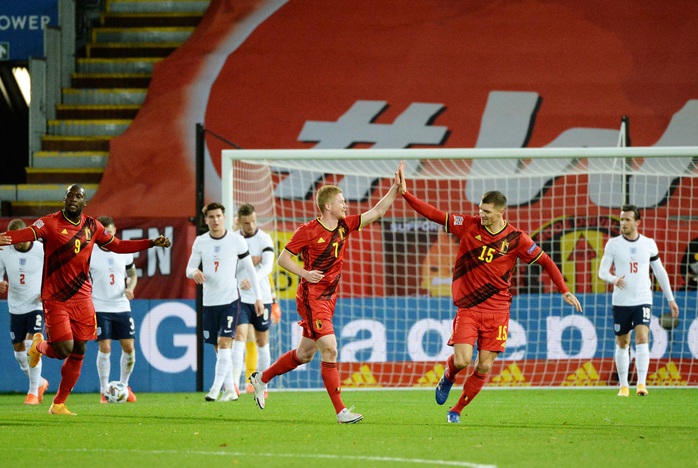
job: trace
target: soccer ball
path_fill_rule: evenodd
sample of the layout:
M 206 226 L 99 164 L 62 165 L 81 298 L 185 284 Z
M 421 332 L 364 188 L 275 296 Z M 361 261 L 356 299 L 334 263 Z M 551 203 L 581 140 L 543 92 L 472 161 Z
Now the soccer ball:
M 104 395 L 106 399 L 109 403 L 122 403 L 126 402 L 128 397 L 129 393 L 128 387 L 123 383 L 119 381 L 113 381 L 108 384 L 107 389 Z

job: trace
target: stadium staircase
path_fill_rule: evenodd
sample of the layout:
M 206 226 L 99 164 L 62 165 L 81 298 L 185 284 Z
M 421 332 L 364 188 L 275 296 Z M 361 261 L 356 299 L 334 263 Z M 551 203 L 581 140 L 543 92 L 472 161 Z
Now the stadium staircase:
M 47 133 L 42 137 L 41 150 L 32 155 L 33 167 L 27 167 L 27 184 L 0 187 L 0 197 L 3 201 L 3 216 L 22 217 L 38 217 L 61 208 L 66 184 L 82 183 L 90 199 L 96 192 L 108 159 L 110 140 L 124 132 L 135 117 L 145 97 L 151 78 L 154 64 L 163 59 L 175 50 L 190 36 L 209 5 L 209 0 L 106 0 L 104 11 L 100 15 L 98 25 L 92 29 L 82 57 L 76 58 L 76 72 L 71 75 L 71 87 L 61 91 L 61 103 L 56 106 L 56 119 L 47 121 Z

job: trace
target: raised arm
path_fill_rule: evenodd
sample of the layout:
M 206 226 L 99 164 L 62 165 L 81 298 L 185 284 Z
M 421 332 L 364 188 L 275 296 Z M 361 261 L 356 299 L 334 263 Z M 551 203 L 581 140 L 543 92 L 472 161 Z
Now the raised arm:
M 381 218 L 387 211 L 393 202 L 397 195 L 400 183 L 399 173 L 404 170 L 404 160 L 399 163 L 398 169 L 395 173 L 394 182 L 390 189 L 374 207 L 362 214 L 361 220 L 362 222 L 362 227 L 372 223 Z
M 448 217 L 447 213 L 439 210 L 435 207 L 419 199 L 411 193 L 407 191 L 405 175 L 404 174 L 404 169 L 402 166 L 398 171 L 398 178 L 399 190 L 403 197 L 411 207 L 421 215 L 432 221 L 444 226 L 448 223 Z

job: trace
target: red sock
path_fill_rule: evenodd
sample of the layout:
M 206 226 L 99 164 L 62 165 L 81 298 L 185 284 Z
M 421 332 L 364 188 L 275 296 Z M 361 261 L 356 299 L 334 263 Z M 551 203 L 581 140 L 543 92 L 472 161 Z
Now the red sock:
M 261 379 L 263 383 L 267 383 L 274 377 L 288 372 L 293 370 L 303 363 L 297 358 L 296 350 L 295 349 L 288 352 L 283 355 L 267 369 L 262 374 Z
M 321 376 L 325 387 L 332 401 L 336 413 L 338 413 L 345 407 L 341 399 L 341 385 L 338 370 L 338 366 L 336 362 L 321 362 Z
M 61 369 L 61 376 L 62 376 L 56 396 L 54 398 L 53 403 L 60 404 L 64 404 L 75 385 L 80 375 L 84 357 L 83 355 L 70 354 L 64 363 Z
M 475 370 L 467 379 L 463 387 L 463 391 L 456 405 L 450 410 L 460 414 L 464 407 L 468 405 L 477 395 L 486 383 L 487 378 L 487 374 L 481 374 Z
M 43 342 L 38 343 L 36 347 L 37 349 L 41 354 L 54 359 L 60 359 L 56 353 L 51 345 L 46 341 L 41 341 Z
M 445 373 L 446 378 L 451 382 L 455 382 L 457 374 L 463 369 L 459 369 L 455 366 L 454 359 L 454 355 L 451 355 L 447 361 L 447 367 Z

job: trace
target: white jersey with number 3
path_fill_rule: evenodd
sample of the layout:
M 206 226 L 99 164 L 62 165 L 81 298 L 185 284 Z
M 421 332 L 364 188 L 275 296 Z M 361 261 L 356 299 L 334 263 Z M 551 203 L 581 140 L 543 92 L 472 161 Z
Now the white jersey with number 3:
M 10 314 L 23 314 L 42 309 L 42 304 L 39 297 L 41 292 L 42 277 L 44 257 L 44 250 L 41 242 L 33 242 L 29 252 L 20 252 L 13 246 L 4 246 L 0 251 L 0 282 L 6 273 L 9 285 L 8 292 L 8 306 Z
M 658 259 L 658 247 L 653 239 L 641 235 L 636 239 L 631 241 L 622 236 L 615 237 L 609 240 L 606 245 L 599 269 L 601 277 L 605 279 L 615 277 L 625 277 L 625 285 L 623 289 L 614 286 L 612 298 L 612 304 L 616 306 L 632 306 L 646 304 L 652 304 L 653 295 L 650 274 L 650 262 Z M 611 276 L 610 269 L 613 264 L 615 272 Z
M 119 254 L 109 251 L 105 251 L 100 248 L 94 248 L 91 256 L 90 269 L 90 274 L 92 285 L 92 298 L 96 312 L 131 312 L 130 302 L 125 295 L 126 286 L 125 282 L 127 269 L 134 263 L 133 254 Z

